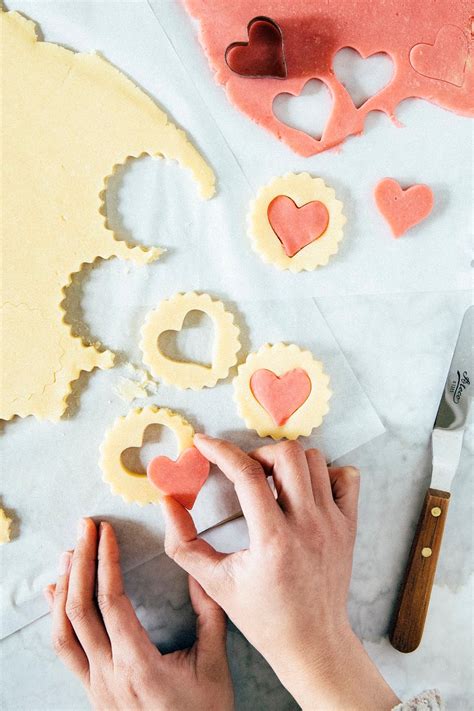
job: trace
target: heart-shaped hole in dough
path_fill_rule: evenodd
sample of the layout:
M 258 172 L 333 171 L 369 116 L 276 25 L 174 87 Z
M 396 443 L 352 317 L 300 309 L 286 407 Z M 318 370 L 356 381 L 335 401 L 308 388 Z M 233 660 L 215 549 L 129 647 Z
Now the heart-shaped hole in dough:
M 177 458 L 178 454 L 176 437 L 170 428 L 157 424 L 150 424 L 144 429 L 142 440 L 142 445 L 138 447 L 130 447 L 124 450 L 120 456 L 121 462 L 129 475 L 133 476 L 146 476 L 147 466 L 156 456 L 166 456 L 173 460 Z
M 161 353 L 169 359 L 177 362 L 198 364 L 208 368 L 212 368 L 212 357 L 214 338 L 214 326 L 211 318 L 201 310 L 192 310 L 187 314 L 179 331 L 173 330 L 168 330 L 161 333 L 158 339 L 158 347 Z
M 330 92 L 326 84 L 318 79 L 310 79 L 304 86 L 299 95 L 284 93 L 278 94 L 273 101 L 273 112 L 276 118 L 283 123 L 295 129 L 303 132 L 318 140 L 321 139 L 331 111 L 332 99 Z
M 365 58 L 356 50 L 350 47 L 344 47 L 334 56 L 333 65 L 334 73 L 350 95 L 356 108 L 360 108 L 367 100 L 376 94 L 389 83 L 393 75 L 394 68 L 393 63 L 388 54 L 381 52 L 373 54 Z

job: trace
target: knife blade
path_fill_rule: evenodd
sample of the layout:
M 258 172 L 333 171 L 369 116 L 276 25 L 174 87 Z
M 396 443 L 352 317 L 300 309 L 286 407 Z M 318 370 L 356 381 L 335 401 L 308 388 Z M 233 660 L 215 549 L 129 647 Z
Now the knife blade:
M 421 640 L 429 605 L 449 503 L 451 485 L 457 469 L 461 453 L 465 426 L 474 391 L 473 334 L 474 330 L 474 305 L 465 313 L 435 420 L 432 435 L 432 474 L 431 483 L 426 493 L 412 545 L 390 635 L 391 644 L 399 651 L 406 653 L 416 650 Z

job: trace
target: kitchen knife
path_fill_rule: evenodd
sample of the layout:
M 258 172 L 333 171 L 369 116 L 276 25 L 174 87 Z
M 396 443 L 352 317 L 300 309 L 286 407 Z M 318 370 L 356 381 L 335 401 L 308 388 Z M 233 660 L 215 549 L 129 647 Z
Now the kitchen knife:
M 432 589 L 449 504 L 451 484 L 457 469 L 461 452 L 465 425 L 474 389 L 473 341 L 474 319 L 474 305 L 465 313 L 436 418 L 432 434 L 432 475 L 431 484 L 426 494 L 412 545 L 390 637 L 392 646 L 401 652 L 407 653 L 415 650 L 421 641 Z

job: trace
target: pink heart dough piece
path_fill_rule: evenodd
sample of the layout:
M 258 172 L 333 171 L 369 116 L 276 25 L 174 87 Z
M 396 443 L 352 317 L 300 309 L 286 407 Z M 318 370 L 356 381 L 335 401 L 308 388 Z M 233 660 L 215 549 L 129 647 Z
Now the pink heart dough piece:
M 292 199 L 283 195 L 274 198 L 268 206 L 267 213 L 270 224 L 282 244 L 287 256 L 292 257 L 303 248 L 322 236 L 328 226 L 329 214 L 325 205 L 319 201 L 312 201 L 299 208 Z
M 210 463 L 194 446 L 183 451 L 176 461 L 164 456 L 155 457 L 147 467 L 147 478 L 163 495 L 171 497 L 188 509 L 192 508 L 199 492 L 209 475 Z
M 453 25 L 445 25 L 439 31 L 433 45 L 421 43 L 414 46 L 410 52 L 410 62 L 415 71 L 426 77 L 447 82 L 459 87 L 464 84 L 464 76 L 469 49 L 467 39 L 462 29 Z
M 250 388 L 257 401 L 269 413 L 276 425 L 281 426 L 302 406 L 309 396 L 312 388 L 311 380 L 305 370 L 296 368 L 279 377 L 273 372 L 267 369 L 260 369 L 254 372 L 250 380 Z
M 399 237 L 404 234 L 407 230 L 420 222 L 430 214 L 434 202 L 432 190 L 426 185 L 421 184 L 413 185 L 404 191 L 395 179 L 385 178 L 379 182 L 375 188 L 374 193 L 376 204 L 380 212 L 388 223 L 394 236 Z

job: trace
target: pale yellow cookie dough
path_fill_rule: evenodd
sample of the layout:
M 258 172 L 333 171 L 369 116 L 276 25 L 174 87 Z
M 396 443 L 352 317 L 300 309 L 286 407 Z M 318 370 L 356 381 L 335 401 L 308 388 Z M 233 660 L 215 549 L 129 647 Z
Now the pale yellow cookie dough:
M 162 301 L 156 309 L 148 314 L 141 331 L 142 339 L 140 345 L 143 355 L 143 361 L 150 369 L 153 375 L 167 384 L 173 385 L 181 389 L 189 388 L 194 390 L 214 386 L 219 379 L 227 378 L 230 368 L 237 363 L 237 354 L 240 348 L 239 331 L 232 314 L 226 311 L 222 302 L 212 300 L 208 294 L 198 294 L 192 292 L 184 294 L 177 294 L 168 300 Z M 159 350 L 158 341 L 161 334 L 169 330 L 180 331 L 187 313 L 195 310 L 204 312 L 213 320 L 215 333 L 214 338 L 212 363 L 210 367 L 190 362 L 178 362 L 167 357 Z
M 2 93 L 2 277 L 2 349 L 9 354 L 2 366 L 3 385 L 0 396 L 0 419 L 31 415 L 41 419 L 57 420 L 64 412 L 71 382 L 78 378 L 81 370 L 112 367 L 114 357 L 109 351 L 99 352 L 72 335 L 60 305 L 72 274 L 97 258 L 116 256 L 144 264 L 158 258 L 162 250 L 131 247 L 124 241 L 116 239 L 100 210 L 107 177 L 130 156 L 150 155 L 175 159 L 193 173 L 203 197 L 213 196 L 215 179 L 212 171 L 181 130 L 176 128 L 158 106 L 118 70 L 97 54 L 79 54 L 54 44 L 38 41 L 34 24 L 17 13 L 0 11 Z
M 274 345 L 266 344 L 256 352 L 249 354 L 244 364 L 238 366 L 238 374 L 234 380 L 234 397 L 240 417 L 245 421 L 247 428 L 256 430 L 260 437 L 270 436 L 274 439 L 286 438 L 292 440 L 300 436 L 308 436 L 314 428 L 318 427 L 329 410 L 328 402 L 332 394 L 329 388 L 329 376 L 324 373 L 322 363 L 314 359 L 313 355 L 308 350 L 302 350 L 293 344 L 278 343 Z M 311 380 L 311 391 L 309 397 L 289 418 L 282 426 L 276 425 L 269 413 L 265 410 L 252 393 L 250 380 L 254 372 L 261 369 L 268 369 L 279 377 L 296 368 L 302 368 Z
M 0 544 L 6 543 L 10 541 L 10 528 L 12 521 L 5 513 L 3 509 L 0 508 Z
M 168 409 L 150 406 L 142 409 L 138 408 L 130 411 L 126 416 L 118 418 L 111 429 L 107 432 L 100 449 L 101 454 L 100 464 L 103 474 L 103 480 L 109 484 L 113 493 L 121 496 L 125 502 L 134 502 L 140 505 L 160 503 L 160 492 L 150 484 L 146 476 L 129 471 L 123 463 L 121 456 L 126 449 L 133 447 L 140 448 L 143 443 L 143 437 L 148 426 L 156 424 L 170 428 L 175 433 L 178 449 L 178 456 L 183 451 L 193 445 L 194 429 L 184 418 Z
M 290 173 L 283 176 L 274 178 L 270 183 L 260 189 L 255 200 L 251 204 L 248 219 L 248 232 L 253 248 L 265 262 L 272 264 L 281 270 L 288 270 L 295 273 L 305 270 L 310 271 L 327 264 L 331 256 L 337 253 L 339 244 L 343 237 L 343 229 L 346 219 L 342 212 L 342 203 L 336 199 L 334 190 L 326 185 L 321 178 L 314 178 L 307 173 L 294 174 Z M 315 200 L 324 203 L 329 213 L 329 223 L 323 235 L 303 248 L 292 257 L 287 256 L 281 242 L 272 228 L 267 215 L 268 207 L 274 198 L 281 195 L 291 198 L 298 208 Z

